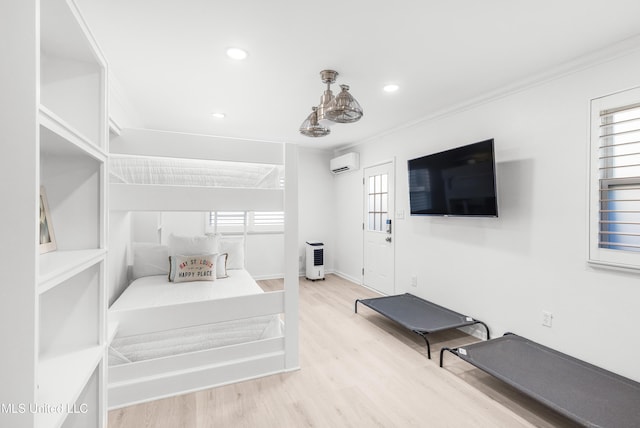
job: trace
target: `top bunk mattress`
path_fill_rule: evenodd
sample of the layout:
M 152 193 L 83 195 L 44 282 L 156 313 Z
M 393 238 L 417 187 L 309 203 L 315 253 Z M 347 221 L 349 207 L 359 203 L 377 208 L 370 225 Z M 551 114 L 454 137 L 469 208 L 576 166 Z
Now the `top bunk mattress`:
M 109 310 L 124 310 L 172 305 L 184 303 L 235 297 L 246 295 L 259 294 L 264 292 L 247 271 L 243 269 L 227 270 L 228 277 L 216 279 L 215 281 L 199 281 L 175 283 L 168 281 L 167 275 L 158 275 L 141 277 L 132 282 L 111 306 Z
M 180 158 L 169 158 L 148 156 L 112 155 L 110 159 L 110 183 L 158 185 L 168 185 L 198 187 L 242 188 L 261 189 L 282 189 L 284 181 L 284 166 L 280 165 Z

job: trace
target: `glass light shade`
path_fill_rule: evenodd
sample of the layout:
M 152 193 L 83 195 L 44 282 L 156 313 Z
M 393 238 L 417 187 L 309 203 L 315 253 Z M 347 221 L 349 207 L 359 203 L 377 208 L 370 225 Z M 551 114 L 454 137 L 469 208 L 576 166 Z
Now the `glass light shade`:
M 348 91 L 349 91 L 349 85 L 340 85 L 342 90 L 331 102 L 329 106 L 324 113 L 324 117 L 332 121 L 339 123 L 352 123 L 358 121 L 363 115 L 363 111 L 359 104 Z
M 313 107 L 310 115 L 303 122 L 300 128 L 300 133 L 306 136 L 311 137 L 322 137 L 330 134 L 330 129 L 322 126 L 318 122 L 318 118 L 317 107 Z

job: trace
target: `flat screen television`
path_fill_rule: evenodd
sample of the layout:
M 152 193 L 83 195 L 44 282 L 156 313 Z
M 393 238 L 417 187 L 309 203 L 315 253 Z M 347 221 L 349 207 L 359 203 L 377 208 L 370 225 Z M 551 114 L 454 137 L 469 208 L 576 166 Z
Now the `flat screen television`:
M 411 215 L 455 216 L 479 216 L 498 217 L 494 149 L 494 143 L 493 139 L 483 141 L 409 160 L 408 165 L 410 201 Z

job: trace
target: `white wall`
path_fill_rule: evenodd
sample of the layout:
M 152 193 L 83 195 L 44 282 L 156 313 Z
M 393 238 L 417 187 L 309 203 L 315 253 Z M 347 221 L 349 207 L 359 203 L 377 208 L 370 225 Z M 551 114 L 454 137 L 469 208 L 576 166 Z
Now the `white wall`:
M 333 192 L 333 175 L 329 169 L 329 161 L 333 157 L 331 152 L 327 151 L 299 147 L 299 193 L 298 198 L 299 208 L 300 272 L 304 276 L 305 264 L 305 241 L 318 241 L 324 243 L 324 260 L 326 273 L 334 271 L 335 257 L 337 251 L 335 243 L 335 229 L 337 225 L 335 214 L 335 200 Z
M 122 87 L 121 83 L 115 74 L 109 73 L 108 79 L 109 89 L 109 119 L 119 126 L 121 128 L 144 128 L 144 124 L 140 117 L 139 113 L 131 101 Z
M 640 274 L 593 268 L 587 265 L 587 188 L 590 99 L 640 85 L 640 52 L 635 52 L 467 108 L 396 131 L 346 150 L 360 152 L 361 166 L 365 167 L 396 156 L 396 210 L 405 210 L 405 219 L 395 221 L 396 293 L 410 292 L 486 322 L 495 336 L 511 331 L 639 381 L 640 373 L 637 356 L 640 351 L 640 335 L 637 331 L 637 311 L 640 300 Z M 495 137 L 500 218 L 438 218 L 409 216 L 406 160 L 415 157 Z M 336 230 L 335 239 L 335 270 L 342 275 L 359 279 L 362 265 L 361 173 L 340 175 L 334 181 Z M 553 313 L 553 328 L 541 326 L 542 310 Z M 409 286 L 412 274 L 418 277 L 418 288 Z M 615 347 L 615 352 L 609 352 L 607 346 Z

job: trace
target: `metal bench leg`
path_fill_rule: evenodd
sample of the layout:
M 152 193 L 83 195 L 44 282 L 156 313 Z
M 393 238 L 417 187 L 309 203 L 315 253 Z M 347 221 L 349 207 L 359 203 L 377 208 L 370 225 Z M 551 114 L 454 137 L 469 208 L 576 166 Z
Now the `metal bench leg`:
M 445 351 L 448 351 L 454 354 L 455 355 L 457 355 L 457 349 L 459 348 L 454 348 L 443 347 L 440 351 L 440 360 L 439 365 L 442 369 L 443 365 L 443 356 Z
M 430 346 L 430 344 L 426 336 L 427 336 L 427 334 L 422 332 L 416 331 L 415 332 L 415 333 L 421 336 L 425 341 L 427 347 L 427 351 L 428 359 L 431 359 Z
M 490 332 L 488 327 L 485 323 L 481 321 L 477 321 L 477 323 L 483 325 L 486 330 L 487 341 L 488 340 L 490 340 Z

